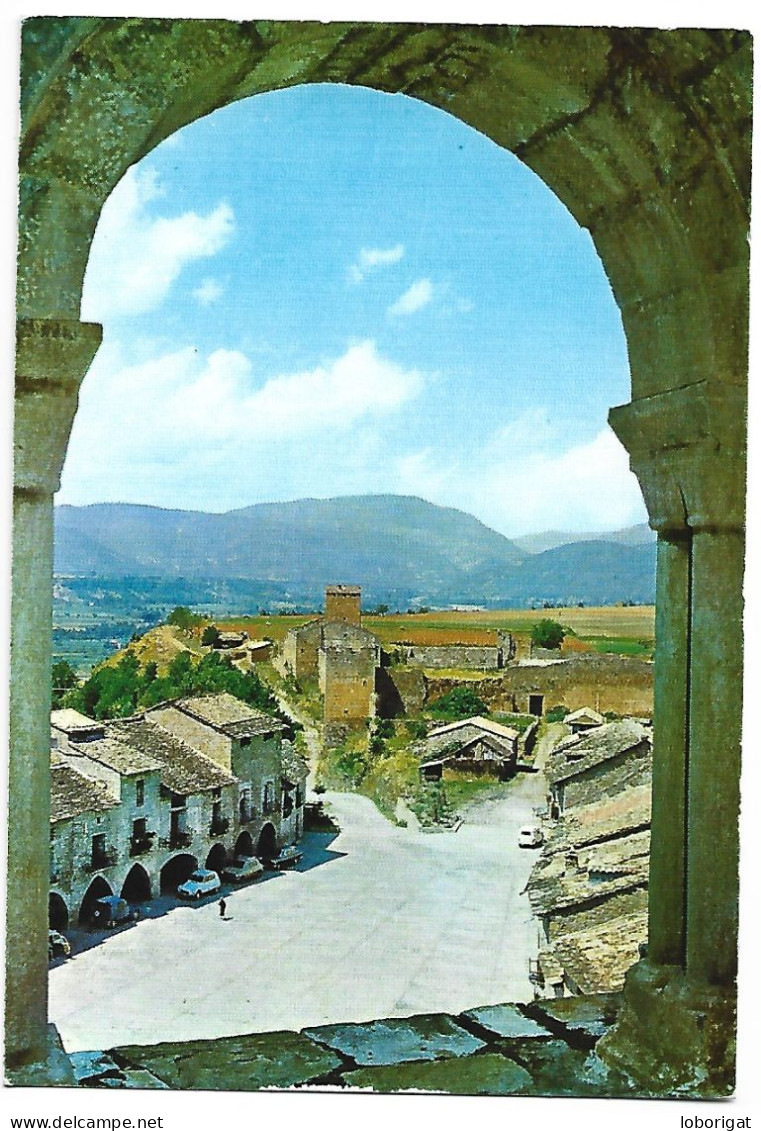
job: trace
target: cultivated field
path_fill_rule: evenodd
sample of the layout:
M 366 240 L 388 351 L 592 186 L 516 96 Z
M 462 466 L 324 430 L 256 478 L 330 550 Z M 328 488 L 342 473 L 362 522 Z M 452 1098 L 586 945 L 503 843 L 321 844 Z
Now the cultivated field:
M 496 644 L 498 631 L 508 631 L 519 637 L 527 637 L 536 621 L 545 618 L 557 620 L 573 632 L 578 641 L 570 640 L 569 651 L 587 642 L 592 649 L 642 654 L 652 650 L 655 626 L 653 606 L 606 606 L 608 607 L 502 610 L 436 611 L 414 614 L 396 614 L 363 617 L 363 625 L 377 636 L 385 646 L 401 640 L 421 644 L 465 643 L 472 644 Z M 218 623 L 220 628 L 246 630 L 252 638 L 266 637 L 281 642 L 288 631 L 314 618 L 307 616 L 253 616 L 232 618 Z

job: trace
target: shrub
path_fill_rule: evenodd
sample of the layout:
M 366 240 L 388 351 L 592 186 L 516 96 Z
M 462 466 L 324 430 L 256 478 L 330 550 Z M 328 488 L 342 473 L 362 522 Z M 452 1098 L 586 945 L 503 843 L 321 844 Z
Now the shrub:
M 548 723 L 560 722 L 564 720 L 566 716 L 570 713 L 570 709 L 563 705 L 557 705 L 548 709 L 545 716 Z
M 203 630 L 201 637 L 201 645 L 208 646 L 214 647 L 217 643 L 219 638 L 219 632 L 217 628 L 214 624 L 208 624 Z
M 567 633 L 566 629 L 558 622 L 549 618 L 545 618 L 531 626 L 531 641 L 535 646 L 548 649 L 559 649 Z
M 489 709 L 485 702 L 470 688 L 465 686 L 457 686 L 431 703 L 429 709 L 432 714 L 441 718 L 457 720 L 479 715 L 489 715 Z

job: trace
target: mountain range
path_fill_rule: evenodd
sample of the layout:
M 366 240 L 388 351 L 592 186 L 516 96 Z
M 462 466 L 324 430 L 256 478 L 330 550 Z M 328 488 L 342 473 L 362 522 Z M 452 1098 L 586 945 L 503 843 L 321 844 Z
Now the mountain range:
M 524 606 L 534 602 L 605 604 L 626 600 L 649 603 L 654 600 L 655 546 L 639 527 L 607 535 L 573 536 L 554 532 L 511 541 L 464 512 L 408 496 L 378 495 L 259 504 L 221 514 L 112 503 L 56 507 L 55 570 L 58 575 L 73 576 L 249 581 L 288 602 L 320 604 L 324 585 L 341 581 L 362 585 L 365 604 L 382 601 L 398 608 L 416 603 Z

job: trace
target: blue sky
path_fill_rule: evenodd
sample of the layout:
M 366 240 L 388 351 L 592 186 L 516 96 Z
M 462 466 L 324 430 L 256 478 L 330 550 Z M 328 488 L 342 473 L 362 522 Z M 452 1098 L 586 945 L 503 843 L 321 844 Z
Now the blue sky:
M 93 243 L 81 315 L 104 324 L 104 343 L 84 383 L 58 500 L 79 504 L 107 499 L 214 511 L 296 497 L 395 492 L 465 509 L 509 536 L 555 527 L 574 530 L 610 529 L 646 519 L 641 496 L 622 449 L 606 425 L 607 409 L 630 398 L 626 346 L 619 313 L 591 240 L 543 183 L 514 157 L 451 116 L 403 96 L 339 86 L 305 86 L 250 98 L 191 125 L 169 139 L 126 175 L 106 205 Z

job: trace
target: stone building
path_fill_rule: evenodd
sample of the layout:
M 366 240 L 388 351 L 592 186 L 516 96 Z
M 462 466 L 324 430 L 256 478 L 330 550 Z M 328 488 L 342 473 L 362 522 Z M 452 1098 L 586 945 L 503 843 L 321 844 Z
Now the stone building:
M 518 755 L 519 731 L 479 716 L 474 717 L 439 727 L 429 733 L 426 740 L 427 753 L 420 767 L 421 776 L 427 780 L 439 780 L 453 772 L 462 772 L 476 775 L 493 776 L 503 781 L 514 773 Z
M 361 587 L 349 585 L 328 585 L 325 591 L 325 606 L 324 617 L 325 621 L 336 621 L 354 625 L 359 627 L 361 623 Z
M 135 903 L 176 888 L 196 867 L 203 866 L 219 871 L 232 856 L 257 854 L 267 859 L 301 836 L 307 767 L 283 737 L 284 725 L 224 693 L 169 702 L 130 718 L 98 723 L 74 712 L 54 712 L 54 770 L 62 804 L 54 807 L 51 912 L 59 922 L 87 921 L 94 900 L 102 895 L 117 894 Z
M 103 783 L 81 773 L 65 756 L 53 751 L 51 755 L 50 864 L 48 910 L 50 927 L 64 931 L 78 916 L 80 908 L 87 913 L 87 890 L 93 890 L 92 900 L 114 889 L 102 879 L 103 891 L 96 880 L 105 874 L 114 880 L 113 870 L 116 863 L 113 847 L 117 840 L 119 798 Z
M 564 739 L 553 750 L 546 772 L 550 793 L 551 814 L 562 815 L 567 808 L 591 802 L 601 795 L 610 796 L 621 791 L 650 782 L 652 778 L 652 741 L 650 729 L 634 719 L 622 719 Z
M 324 722 L 356 724 L 376 715 L 376 679 L 381 663 L 381 649 L 377 638 L 361 626 L 361 590 L 359 586 L 336 585 L 325 588 L 325 615 L 290 631 L 286 636 L 283 647 L 283 655 L 287 668 L 299 683 L 316 680 L 324 700 Z
M 567 715 L 564 719 L 564 723 L 570 730 L 574 734 L 585 732 L 596 727 L 604 725 L 605 720 L 603 715 L 589 707 L 583 707 Z
M 493 643 L 460 641 L 436 644 L 432 643 L 419 643 L 409 640 L 395 641 L 391 646 L 405 665 L 433 670 L 440 669 L 502 670 L 515 656 L 515 641 L 510 633 L 495 632 L 488 634 L 494 637 Z M 467 638 L 467 631 L 463 631 L 463 636 Z
M 611 711 L 621 715 L 651 717 L 653 712 L 653 692 L 654 664 L 637 658 L 594 653 L 587 653 L 550 660 L 520 661 L 509 665 L 498 675 L 467 683 L 492 711 L 528 713 L 540 716 L 553 706 L 563 705 L 574 711 L 587 706 L 598 712 Z M 451 678 L 428 676 L 428 700 L 441 696 L 458 684 Z
M 375 636 L 360 626 L 345 621 L 325 621 L 322 626 L 322 635 L 318 658 L 319 687 L 324 697 L 324 718 L 326 723 L 341 722 L 354 723 L 376 716 L 375 682 L 381 659 L 380 646 Z
M 647 899 L 650 844 L 651 786 L 649 782 L 619 790 L 610 797 L 603 792 L 592 802 L 567 809 L 563 819 L 547 827 L 547 842 L 526 886 L 532 908 L 542 927 L 542 941 L 532 977 L 540 992 L 550 996 L 620 990 L 626 970 L 636 961 L 647 933 Z

